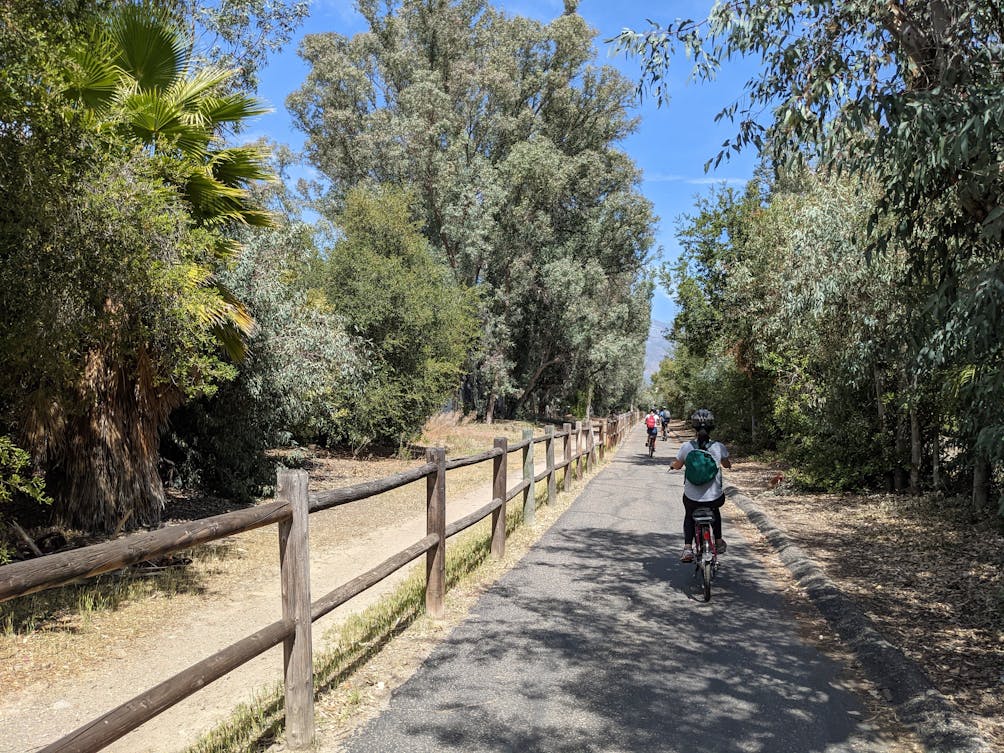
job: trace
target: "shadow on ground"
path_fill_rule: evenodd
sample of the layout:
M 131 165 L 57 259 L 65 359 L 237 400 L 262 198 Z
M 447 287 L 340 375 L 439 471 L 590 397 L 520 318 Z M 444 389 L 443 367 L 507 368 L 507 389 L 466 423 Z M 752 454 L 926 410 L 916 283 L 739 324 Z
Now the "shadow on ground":
M 875 731 L 863 724 L 860 700 L 839 684 L 838 667 L 799 639 L 793 624 L 785 620 L 782 596 L 738 541 L 730 553 L 710 604 L 698 602 L 693 568 L 676 562 L 679 535 L 631 530 L 625 511 L 593 506 L 576 513 L 577 526 L 549 533 L 521 564 L 498 583 L 479 604 L 475 614 L 435 651 L 423 670 L 397 692 L 390 710 L 355 739 L 351 751 L 387 750 L 540 751 L 591 753 L 602 751 L 794 751 L 884 750 Z M 603 518 L 600 528 L 587 525 L 590 517 Z

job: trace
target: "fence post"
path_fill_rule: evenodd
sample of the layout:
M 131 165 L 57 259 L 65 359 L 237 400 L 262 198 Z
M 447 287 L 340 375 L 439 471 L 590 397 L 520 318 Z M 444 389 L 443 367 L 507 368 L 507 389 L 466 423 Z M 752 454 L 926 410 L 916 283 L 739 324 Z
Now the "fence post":
M 589 465 L 594 468 L 597 463 L 597 444 L 595 434 L 598 425 L 590 418 L 589 425 L 589 439 L 588 443 L 589 451 Z
M 582 478 L 582 421 L 576 421 L 574 425 L 575 435 L 575 451 L 574 474 L 575 479 L 578 480 Z
M 427 534 L 436 534 L 439 538 L 438 544 L 426 553 L 426 610 L 428 615 L 435 619 L 442 619 L 445 615 L 445 600 L 446 578 L 445 566 L 446 528 L 446 483 L 445 448 L 437 447 L 426 449 L 426 462 L 436 464 L 436 469 L 427 476 Z
M 555 430 L 553 426 L 549 425 L 545 430 L 546 437 L 545 448 L 546 460 L 548 473 L 547 480 L 547 504 L 553 504 L 556 496 L 556 475 L 554 445 L 554 438 Z
M 569 423 L 563 423 L 563 430 L 564 434 L 563 441 L 564 459 L 565 463 L 564 467 L 563 486 L 564 491 L 570 491 L 572 482 L 571 474 L 573 470 L 572 465 L 571 440 L 572 436 L 572 425 Z
M 607 418 L 603 418 L 599 424 L 599 458 L 600 462 L 604 461 L 606 448 L 608 420 Z
M 492 513 L 492 528 L 491 553 L 494 558 L 499 559 L 503 557 L 505 552 L 506 524 L 507 467 L 508 449 L 507 437 L 496 437 L 494 441 L 494 447 L 502 450 L 501 454 L 493 459 L 493 499 L 501 499 L 503 504 Z
M 277 471 L 277 496 L 289 504 L 292 516 L 278 524 L 283 621 L 295 623 L 295 633 L 284 641 L 283 648 L 285 698 L 286 746 L 293 750 L 311 747 L 314 737 L 313 680 L 312 669 L 311 604 L 309 571 L 308 504 L 308 476 L 307 471 L 281 468 Z
M 535 474 L 533 444 L 533 430 L 525 428 L 522 432 L 522 439 L 528 443 L 522 450 L 523 467 L 522 471 L 523 483 L 528 484 L 523 492 L 523 524 L 532 525 L 535 521 L 535 487 L 534 478 Z

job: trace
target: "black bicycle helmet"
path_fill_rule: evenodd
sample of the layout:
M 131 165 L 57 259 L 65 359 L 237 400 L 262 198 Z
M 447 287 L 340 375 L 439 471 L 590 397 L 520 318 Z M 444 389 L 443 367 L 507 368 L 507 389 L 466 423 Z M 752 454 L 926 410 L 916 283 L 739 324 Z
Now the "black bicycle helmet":
M 713 429 L 715 424 L 715 418 L 712 412 L 705 408 L 699 408 L 691 417 L 691 422 L 694 429 L 699 430 L 702 428 L 709 430 Z

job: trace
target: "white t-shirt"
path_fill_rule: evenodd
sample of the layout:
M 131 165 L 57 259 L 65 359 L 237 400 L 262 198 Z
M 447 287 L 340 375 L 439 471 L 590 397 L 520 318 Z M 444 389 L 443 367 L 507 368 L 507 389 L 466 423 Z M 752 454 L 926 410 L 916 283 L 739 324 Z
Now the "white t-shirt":
M 727 449 L 721 442 L 714 441 L 705 450 L 714 457 L 720 469 L 714 479 L 706 484 L 699 486 L 693 484 L 685 478 L 684 483 L 684 495 L 691 500 L 701 502 L 709 502 L 718 499 L 723 493 L 723 487 L 721 465 L 723 459 L 729 457 Z M 684 462 L 688 454 L 695 448 L 692 440 L 683 443 L 677 455 L 677 460 Z

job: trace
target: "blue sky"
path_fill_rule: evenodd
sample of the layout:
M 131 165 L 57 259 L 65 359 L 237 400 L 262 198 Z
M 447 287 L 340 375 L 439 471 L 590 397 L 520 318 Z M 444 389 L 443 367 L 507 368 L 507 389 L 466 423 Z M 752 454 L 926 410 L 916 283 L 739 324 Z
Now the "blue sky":
M 718 153 L 721 143 L 733 133 L 729 123 L 714 123 L 714 115 L 737 96 L 748 73 L 741 64 L 731 66 L 712 84 L 688 83 L 689 68 L 683 60 L 672 74 L 672 100 L 660 109 L 649 99 L 637 108 L 642 121 L 637 132 L 622 143 L 622 147 L 642 169 L 644 176 L 642 191 L 653 204 L 659 219 L 656 245 L 662 248 L 662 260 L 673 260 L 680 250 L 674 236 L 677 217 L 691 210 L 695 196 L 708 190 L 709 184 L 725 182 L 740 184 L 751 178 L 756 155 L 745 152 L 706 174 L 702 166 Z M 249 136 L 256 138 L 264 135 L 298 149 L 304 141 L 301 133 L 293 129 L 284 103 L 287 96 L 301 84 L 307 73 L 307 67 L 295 52 L 304 34 L 332 31 L 348 35 L 364 30 L 364 23 L 354 9 L 354 0 L 312 0 L 311 14 L 293 42 L 279 55 L 272 58 L 261 76 L 260 94 L 276 111 L 260 119 Z M 598 31 L 597 46 L 599 61 L 615 66 L 634 81 L 640 76 L 639 62 L 614 53 L 613 47 L 602 42 L 627 27 L 645 29 L 649 18 L 663 24 L 678 16 L 703 17 L 712 0 L 677 0 L 673 2 L 656 3 L 633 0 L 582 0 L 578 12 Z M 548 21 L 563 12 L 563 0 L 498 0 L 494 3 L 508 12 Z M 668 323 L 676 310 L 664 289 L 658 289 L 653 304 L 653 319 Z

